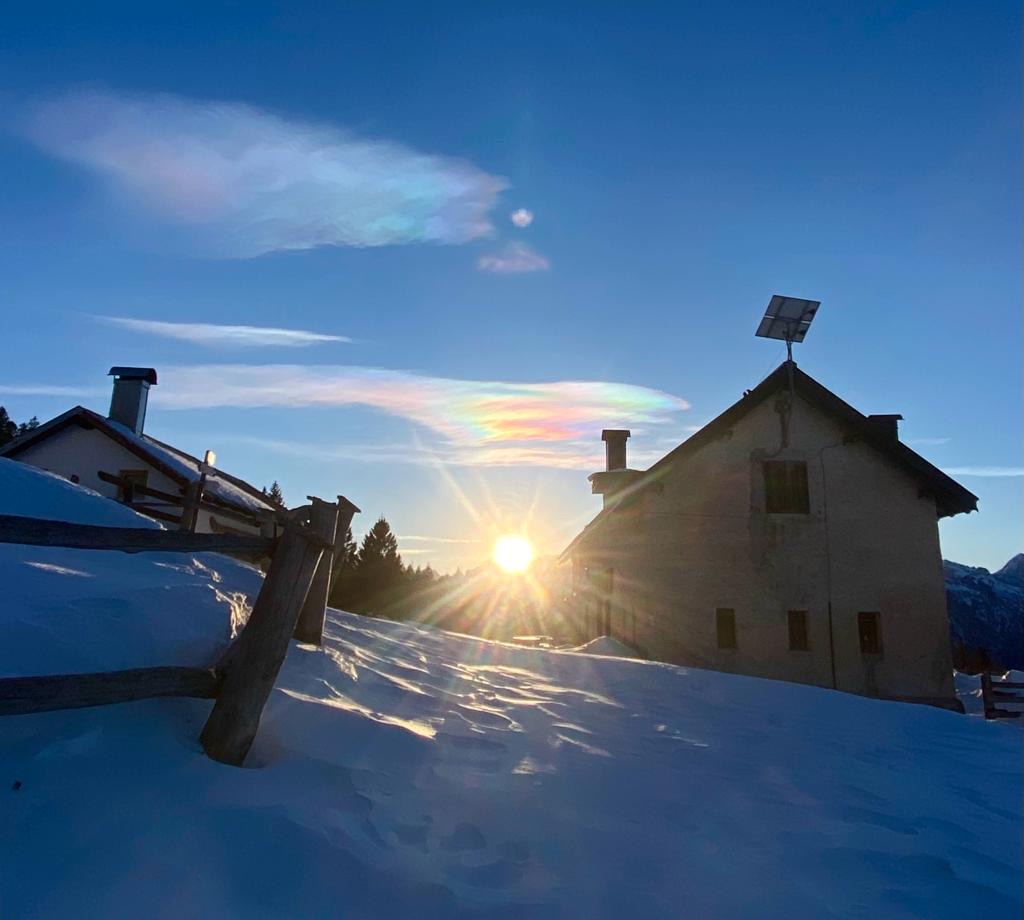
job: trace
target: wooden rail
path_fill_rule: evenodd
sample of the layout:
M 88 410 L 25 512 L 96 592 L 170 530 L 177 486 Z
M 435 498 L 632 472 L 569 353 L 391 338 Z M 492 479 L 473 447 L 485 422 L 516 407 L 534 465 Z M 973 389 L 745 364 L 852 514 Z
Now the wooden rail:
M 106 527 L 7 515 L 0 515 L 0 542 L 39 546 L 56 546 L 75 549 L 112 550 L 130 553 L 143 552 L 218 552 L 251 553 L 261 556 L 271 554 L 275 539 L 258 536 L 241 536 L 230 534 L 196 534 L 179 531 L 169 531 L 141 528 Z
M 154 697 L 179 697 L 212 698 L 216 696 L 222 679 L 213 669 L 178 667 L 152 667 L 109 672 L 0 679 L 0 715 L 12 715 L 119 703 Z
M 1023 713 L 1019 711 L 1013 711 L 998 707 L 998 703 L 1024 706 L 1024 682 L 1014 682 L 997 677 L 993 678 L 991 674 L 983 672 L 980 676 L 985 719 L 1008 718 L 1019 718 Z
M 314 498 L 312 506 L 287 514 L 283 535 L 277 538 L 94 526 L 0 514 L 0 543 L 128 552 L 176 552 L 223 551 L 273 557 L 245 628 L 214 668 L 158 667 L 96 673 L 0 678 L 0 715 L 14 715 L 125 702 L 153 697 L 176 696 L 216 700 L 200 738 L 209 757 L 228 764 L 241 766 L 255 738 L 262 712 L 294 636 L 308 642 L 321 643 L 326 596 L 340 521 L 347 528 L 356 507 L 339 495 L 337 506 Z M 301 612 L 304 626 L 296 633 Z M 316 591 L 310 592 L 316 575 Z
M 181 523 L 184 513 L 201 509 L 258 529 L 269 519 L 275 519 L 283 512 L 277 511 L 255 512 L 249 513 L 241 511 L 205 492 L 200 493 L 196 483 L 190 484 L 192 494 L 173 494 L 101 470 L 96 473 L 101 481 L 117 486 L 124 498 L 118 500 L 142 513 L 170 523 Z M 173 515 L 165 511 L 153 510 L 162 507 L 178 508 L 179 514 Z M 159 499 L 158 503 L 140 500 L 136 496 Z

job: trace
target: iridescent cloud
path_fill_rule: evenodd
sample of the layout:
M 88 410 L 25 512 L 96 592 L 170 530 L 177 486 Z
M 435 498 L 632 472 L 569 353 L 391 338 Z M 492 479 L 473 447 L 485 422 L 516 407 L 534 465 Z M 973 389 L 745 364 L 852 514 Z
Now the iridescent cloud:
M 123 317 L 95 316 L 96 320 L 136 331 L 184 341 L 208 347 L 267 347 L 271 346 L 300 347 L 330 342 L 339 343 L 350 343 L 352 339 L 342 336 L 301 330 L 241 325 L 226 325 L 202 323 L 184 323 L 139 319 Z
M 115 201 L 129 202 L 169 224 L 188 227 L 195 239 L 218 255 L 249 257 L 272 251 L 306 249 L 324 245 L 361 247 L 428 242 L 458 244 L 489 234 L 492 228 L 488 215 L 507 182 L 457 158 L 422 153 L 394 142 L 361 138 L 333 126 L 283 118 L 246 105 L 194 100 L 165 95 L 78 91 L 38 103 L 31 109 L 24 131 L 44 151 L 89 169 L 107 182 Z
M 686 401 L 657 390 L 625 384 L 579 381 L 528 383 L 454 380 L 389 370 L 344 366 L 248 365 L 233 364 L 161 368 L 161 385 L 152 392 L 152 402 L 168 409 L 238 407 L 369 406 L 429 428 L 442 437 L 413 450 L 418 460 L 503 466 L 524 465 L 587 469 L 600 455 L 599 431 L 604 427 L 669 425 L 677 413 L 690 407 Z
M 511 274 L 535 272 L 548 269 L 550 264 L 548 259 L 530 247 L 520 242 L 511 242 L 498 252 L 480 256 L 477 265 L 480 270 L 502 274 Z
M 531 225 L 534 219 L 534 213 L 527 208 L 518 208 L 510 214 L 510 220 L 516 227 L 525 228 Z

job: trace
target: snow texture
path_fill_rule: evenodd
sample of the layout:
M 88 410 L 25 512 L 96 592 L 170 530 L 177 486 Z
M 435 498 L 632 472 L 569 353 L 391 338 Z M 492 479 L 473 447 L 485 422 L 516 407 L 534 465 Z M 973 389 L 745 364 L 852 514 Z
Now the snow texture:
M 0 915 L 7 917 L 344 917 L 353 920 L 484 918 L 850 917 L 929 918 L 1021 915 L 1021 734 L 1011 727 L 925 707 L 876 701 L 805 686 L 595 655 L 522 648 L 331 611 L 323 649 L 293 644 L 268 705 L 247 769 L 228 768 L 205 758 L 196 740 L 211 703 L 172 699 L 6 718 L 0 722 Z M 33 548 L 5 546 L 5 577 L 26 580 L 0 609 L 0 646 L 10 666 L 9 638 L 38 664 L 79 644 L 79 663 L 136 662 L 166 641 L 169 658 L 180 653 L 181 619 L 212 648 L 221 645 L 233 612 L 217 595 L 252 591 L 252 571 L 214 556 L 189 573 L 160 569 L 165 582 L 196 586 L 188 601 L 164 609 L 165 624 L 147 614 L 157 595 L 156 554 L 138 554 L 102 564 L 64 550 L 43 561 Z M 91 511 L 108 524 L 129 511 L 34 470 L 40 503 Z M 128 653 L 124 638 L 138 624 L 154 633 L 148 647 Z M 33 653 L 19 631 L 26 618 L 49 630 L 30 637 L 40 648 Z M 89 597 L 102 597 L 89 616 L 67 612 Z M 74 576 L 30 565 L 39 562 L 87 573 Z
M 571 650 L 581 653 L 605 656 L 627 658 L 635 658 L 639 657 L 636 650 L 617 639 L 610 636 L 601 636 Z
M 135 554 L 0 544 L 0 584 L 4 585 L 0 624 L 0 675 L 9 677 L 96 671 L 162 665 L 208 665 L 216 661 L 245 619 L 261 582 L 260 573 L 251 567 L 218 554 L 143 553 Z M 99 525 L 160 529 L 157 523 L 114 501 L 37 468 L 0 458 L 0 513 Z

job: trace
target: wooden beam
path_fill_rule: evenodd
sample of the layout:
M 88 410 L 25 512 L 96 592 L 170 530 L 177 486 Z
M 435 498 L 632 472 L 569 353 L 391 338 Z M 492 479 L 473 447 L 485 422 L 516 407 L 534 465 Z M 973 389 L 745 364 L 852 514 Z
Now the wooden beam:
M 217 552 L 252 553 L 262 557 L 271 554 L 275 540 L 259 536 L 242 536 L 222 534 L 196 534 L 180 531 L 168 531 L 138 528 L 105 527 L 6 515 L 0 515 L 0 543 L 8 543 L 41 546 L 55 546 L 78 549 L 111 550 L 126 552 Z
M 161 499 L 175 505 L 180 506 L 184 500 L 181 494 L 174 494 L 153 488 L 147 485 L 132 482 L 125 478 L 99 470 L 96 474 L 101 481 L 118 486 L 123 489 L 130 487 L 139 495 Z
M 191 697 L 208 699 L 216 696 L 221 683 L 214 669 L 179 667 L 154 667 L 99 673 L 89 673 L 0 679 L 0 716 L 105 705 L 155 697 Z
M 280 539 L 264 583 L 245 628 L 222 661 L 226 671 L 223 688 L 201 734 L 202 745 L 210 758 L 232 765 L 242 765 L 256 735 L 263 709 L 288 650 L 298 617 L 325 546 L 319 539 L 296 526 L 288 526 Z
M 335 534 L 331 576 L 328 593 L 328 598 L 336 583 L 340 570 L 339 560 L 341 556 L 346 535 L 350 527 L 354 514 L 359 513 L 360 509 L 343 495 L 337 495 L 338 517 Z
M 326 502 L 313 496 L 308 496 L 312 503 L 310 515 L 310 530 L 332 546 L 332 550 L 322 554 L 307 595 L 296 624 L 294 636 L 299 641 L 318 645 L 322 644 L 325 613 L 331 581 L 333 555 L 339 516 L 338 504 Z

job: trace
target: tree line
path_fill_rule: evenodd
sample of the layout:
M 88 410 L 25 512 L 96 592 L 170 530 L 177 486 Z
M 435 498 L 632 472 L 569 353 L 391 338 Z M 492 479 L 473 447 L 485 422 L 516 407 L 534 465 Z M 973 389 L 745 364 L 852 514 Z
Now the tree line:
M 0 446 L 5 445 L 17 437 L 35 429 L 40 426 L 40 421 L 35 415 L 27 421 L 19 424 L 12 420 L 4 406 L 0 406 Z
M 386 519 L 381 515 L 357 546 L 350 527 L 335 557 L 336 576 L 329 599 L 330 606 L 351 612 L 395 619 L 409 619 L 414 617 L 421 597 L 440 577 L 430 566 L 416 567 L 404 563 L 398 549 L 397 539 Z

